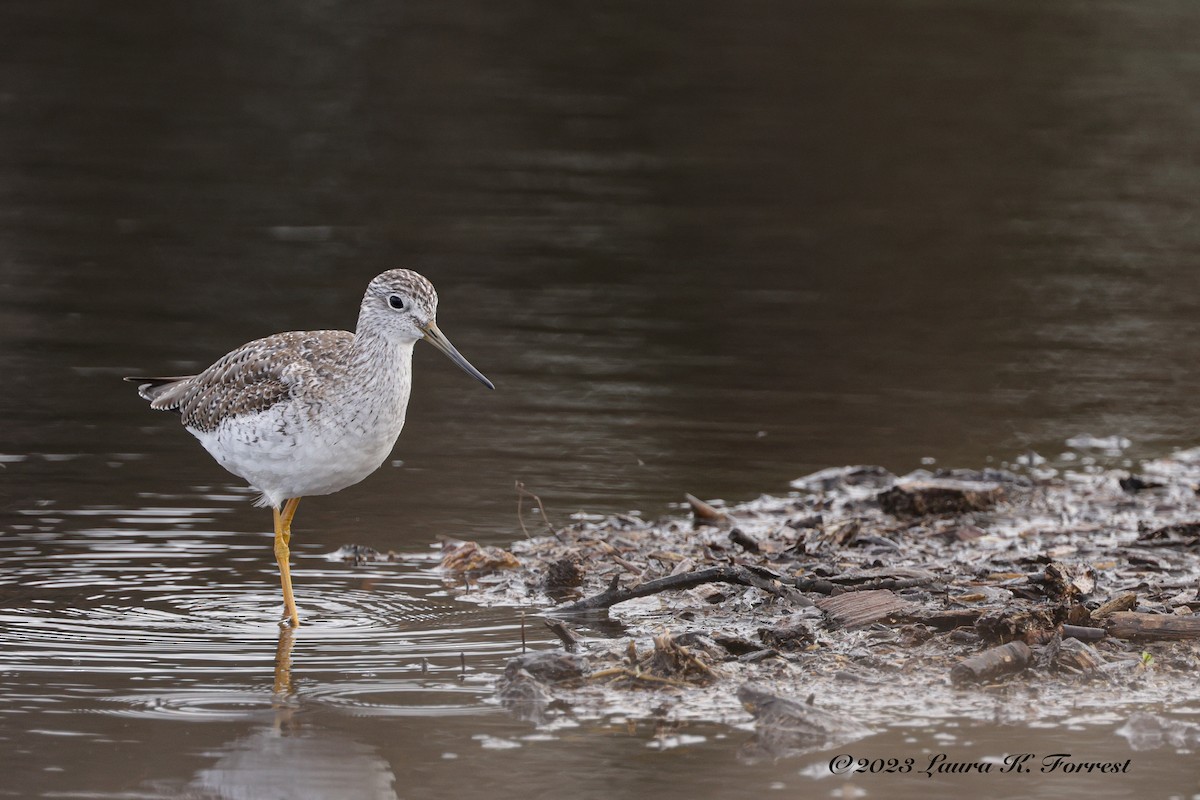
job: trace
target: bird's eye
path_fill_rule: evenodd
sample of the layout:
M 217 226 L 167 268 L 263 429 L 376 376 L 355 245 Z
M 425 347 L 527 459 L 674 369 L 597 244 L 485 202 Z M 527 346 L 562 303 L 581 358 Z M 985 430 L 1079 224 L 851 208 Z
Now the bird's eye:
M 404 310 L 405 306 L 405 300 L 399 295 L 394 294 L 389 296 L 388 301 L 391 308 L 398 310 Z

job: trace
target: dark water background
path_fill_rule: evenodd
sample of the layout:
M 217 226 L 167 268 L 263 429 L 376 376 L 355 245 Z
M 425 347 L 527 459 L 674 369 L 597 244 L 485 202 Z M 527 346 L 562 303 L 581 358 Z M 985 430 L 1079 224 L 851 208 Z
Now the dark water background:
M 789 479 L 832 464 L 984 466 L 1033 450 L 1054 459 L 1076 433 L 1128 436 L 1130 460 L 1198 444 L 1200 8 L 1189 2 L 446 2 L 238 2 L 7 0 L 0 9 L 0 796 L 68 797 L 711 797 L 763 792 L 873 795 L 1128 796 L 1131 783 L 1094 777 L 1020 783 L 957 778 L 939 784 L 821 781 L 804 771 L 822 757 L 745 766 L 735 756 L 749 733 L 717 722 L 688 730 L 704 741 L 660 752 L 652 728 L 615 721 L 541 733 L 491 705 L 489 679 L 519 647 L 516 611 L 460 605 L 429 570 L 429 546 L 440 534 L 503 544 L 517 538 L 515 479 L 539 494 L 558 523 L 575 511 L 665 514 L 684 492 L 733 500 L 786 491 Z M 489 394 L 422 345 L 408 427 L 390 465 L 358 487 L 301 505 L 294 548 L 297 591 L 308 623 L 296 636 L 291 693 L 272 693 L 278 594 L 267 518 L 167 415 L 150 414 L 119 377 L 132 372 L 189 373 L 241 342 L 279 330 L 352 326 L 365 282 L 395 265 L 419 269 L 440 288 L 440 326 L 500 390 Z M 1129 758 L 1117 716 L 1049 730 L 911 720 L 861 746 L 868 756 L 948 748 L 964 759 L 1024 749 Z M 1170 750 L 1135 754 L 1139 789 L 1166 794 L 1200 790 L 1195 764 Z M 356 569 L 323 557 L 348 542 L 401 552 L 401 563 Z

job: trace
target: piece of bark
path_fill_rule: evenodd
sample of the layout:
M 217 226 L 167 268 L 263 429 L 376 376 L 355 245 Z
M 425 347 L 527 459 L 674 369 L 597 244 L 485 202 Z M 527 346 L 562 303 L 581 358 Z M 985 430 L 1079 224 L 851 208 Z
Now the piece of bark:
M 735 528 L 730 531 L 729 536 L 730 541 L 735 544 L 752 553 L 759 553 L 761 548 L 758 542 L 739 528 Z
M 726 513 L 690 494 L 685 493 L 685 498 L 691 507 L 696 525 L 707 524 L 717 525 L 731 522 L 732 518 Z
M 1029 663 L 1032 657 L 1032 651 L 1024 642 L 1016 641 L 991 648 L 964 660 L 952 668 L 950 674 L 951 681 L 958 686 L 970 683 L 980 683 L 1023 670 Z
M 1098 621 L 1116 612 L 1132 610 L 1138 604 L 1138 596 L 1132 592 L 1127 592 L 1110 599 L 1095 609 L 1091 611 L 1090 616 L 1093 621 Z
M 913 611 L 903 615 L 904 621 L 926 625 L 942 631 L 973 626 L 982 615 L 995 609 L 981 608 L 973 608 L 969 609 L 953 609 L 938 611 L 927 611 L 921 610 Z
M 901 517 L 914 517 L 945 514 L 956 514 L 989 509 L 1003 497 L 1004 491 L 1000 484 L 985 482 L 971 482 L 955 480 L 923 480 L 898 484 L 878 494 L 877 498 L 884 512 Z
M 912 608 L 912 604 L 900 598 L 888 589 L 849 592 L 815 601 L 815 605 L 825 613 L 830 624 L 839 627 L 849 628 L 860 627 L 890 616 L 902 614 Z
M 685 557 L 675 565 L 670 574 L 675 575 L 685 574 L 694 570 L 696 565 L 695 561 L 691 558 Z
M 1200 638 L 1200 615 L 1180 616 L 1168 614 L 1153 614 L 1134 612 L 1115 612 L 1107 617 L 1104 624 L 1109 636 L 1122 639 L 1156 639 L 1177 640 L 1196 639 Z

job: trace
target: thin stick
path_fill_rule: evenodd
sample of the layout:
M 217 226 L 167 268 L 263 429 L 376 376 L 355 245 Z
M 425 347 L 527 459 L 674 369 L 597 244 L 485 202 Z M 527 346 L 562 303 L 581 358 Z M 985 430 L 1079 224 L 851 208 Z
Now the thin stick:
M 527 539 L 532 538 L 529 533 L 523 520 L 523 504 L 524 490 L 522 482 L 518 480 L 514 482 L 517 492 L 517 517 L 522 530 Z
M 618 579 L 614 577 L 608 589 L 592 596 L 554 609 L 554 613 L 568 613 L 606 609 L 621 602 L 670 590 L 692 588 L 706 583 L 721 582 L 756 587 L 775 595 L 787 597 L 787 592 L 777 579 L 767 577 L 741 565 L 723 565 L 647 581 L 632 587 L 623 589 L 618 587 Z
M 569 652 L 574 652 L 578 649 L 579 637 L 561 622 L 556 620 L 544 620 L 544 624 L 561 640 L 565 649 Z
M 521 498 L 527 495 L 532 498 L 537 504 L 542 518 L 545 523 L 550 534 L 561 541 L 558 533 L 550 522 L 543 504 L 539 496 L 527 490 L 522 481 L 515 481 L 515 486 L 518 493 L 518 517 L 521 518 Z M 521 526 L 527 538 L 531 538 L 522 519 Z

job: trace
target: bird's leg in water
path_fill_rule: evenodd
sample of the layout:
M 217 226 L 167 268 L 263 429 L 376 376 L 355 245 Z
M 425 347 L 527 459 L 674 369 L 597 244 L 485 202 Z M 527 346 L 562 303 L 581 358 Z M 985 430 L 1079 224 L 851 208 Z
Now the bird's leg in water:
M 301 498 L 297 497 L 286 501 L 282 510 L 275 508 L 273 510 L 275 533 L 274 550 L 279 568 L 285 603 L 285 616 L 290 619 L 290 624 L 294 627 L 299 625 L 298 613 L 296 608 L 290 575 L 290 553 L 291 523 Z

